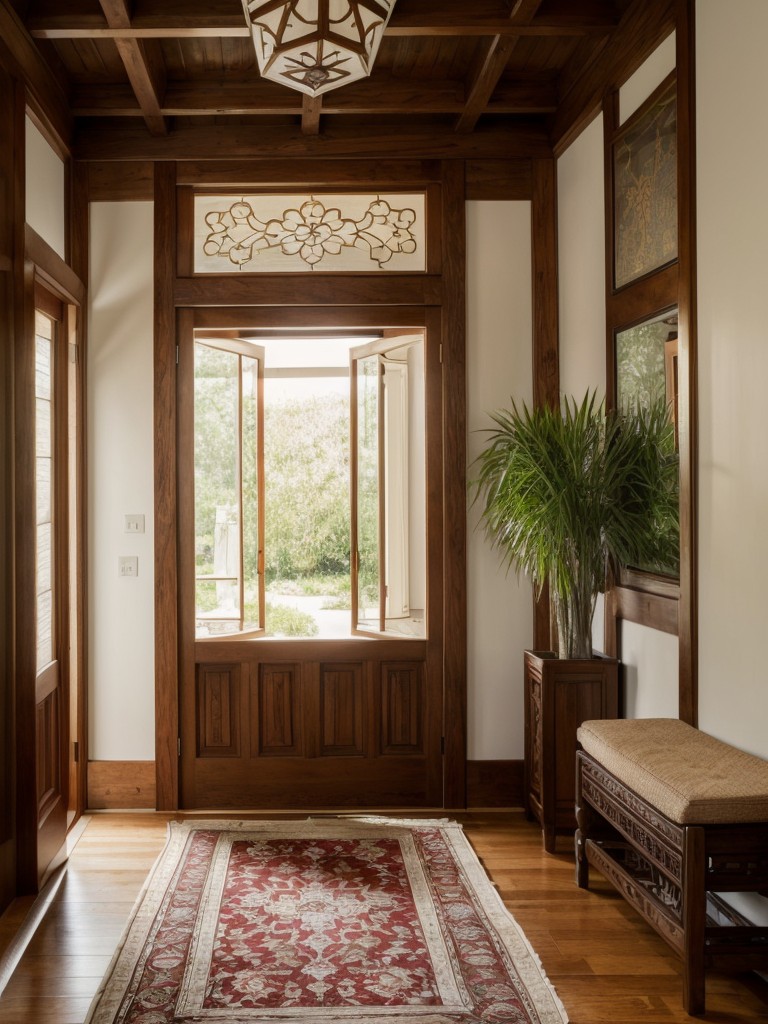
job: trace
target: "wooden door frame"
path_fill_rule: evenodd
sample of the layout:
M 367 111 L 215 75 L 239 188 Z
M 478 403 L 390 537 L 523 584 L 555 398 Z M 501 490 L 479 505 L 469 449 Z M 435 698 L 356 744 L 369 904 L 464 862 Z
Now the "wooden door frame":
M 304 305 L 319 303 L 332 312 L 329 281 L 334 279 L 337 307 L 387 306 L 388 320 L 397 326 L 397 310 L 404 305 L 434 307 L 440 318 L 443 374 L 443 545 L 443 733 L 444 737 L 443 806 L 458 808 L 466 806 L 466 737 L 467 733 L 466 482 L 465 257 L 465 170 L 463 160 L 425 165 L 420 186 L 440 192 L 439 217 L 430 221 L 428 269 L 424 275 L 303 275 L 301 292 L 295 275 L 270 275 L 273 291 L 255 304 L 293 309 L 298 324 Z M 176 346 L 177 310 L 197 306 L 248 306 L 254 304 L 254 280 L 242 275 L 227 279 L 194 278 L 178 241 L 192 239 L 187 207 L 177 204 L 177 164 L 165 161 L 155 165 L 155 333 L 154 337 L 155 455 L 155 645 L 157 809 L 176 810 L 179 800 L 179 680 L 180 676 L 178 524 L 176 485 L 177 445 Z M 306 162 L 306 180 L 375 190 L 384 186 L 355 178 L 354 162 L 330 165 L 320 160 L 316 165 Z M 237 177 L 257 186 L 261 176 L 274 183 L 269 166 L 249 165 Z M 412 164 L 405 180 L 413 180 Z
M 83 810 L 84 758 L 75 759 L 74 742 L 81 751 L 85 744 L 84 574 L 82 565 L 70 565 L 70 531 L 75 531 L 79 552 L 84 553 L 85 524 L 84 455 L 84 371 L 78 324 L 85 297 L 85 287 L 67 264 L 27 225 L 24 234 L 23 279 L 16 306 L 19 316 L 17 321 L 14 378 L 16 454 L 15 600 L 17 609 L 34 607 L 35 538 L 27 510 L 35 507 L 34 450 L 28 425 L 34 419 L 34 320 L 38 287 L 62 306 L 60 328 L 64 336 L 57 339 L 55 386 L 68 405 L 67 364 L 62 355 L 76 348 L 78 401 L 76 430 L 78 444 L 74 480 L 56 484 L 57 502 L 68 506 L 71 485 L 74 489 L 79 516 L 71 523 L 67 507 L 56 533 L 62 551 L 57 559 L 57 599 L 66 612 L 57 618 L 60 645 L 70 653 L 62 661 L 60 755 L 62 799 L 77 819 Z M 18 856 L 18 886 L 21 891 L 34 891 L 41 882 L 37 853 L 38 831 L 35 758 L 36 738 L 34 694 L 36 671 L 35 615 L 16 615 L 16 695 Z M 68 440 L 67 408 L 56 409 L 58 442 L 55 457 L 58 466 L 69 459 L 62 447 Z M 74 675 L 78 679 L 75 734 L 70 730 L 70 680 Z M 70 577 L 74 572 L 77 583 L 71 603 Z M 73 622 L 76 642 L 71 650 L 69 644 Z M 60 850 L 55 860 L 64 858 Z

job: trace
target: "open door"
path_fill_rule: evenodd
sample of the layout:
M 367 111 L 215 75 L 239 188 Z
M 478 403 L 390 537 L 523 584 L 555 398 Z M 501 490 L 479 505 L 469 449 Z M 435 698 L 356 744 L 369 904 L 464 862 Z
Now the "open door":
M 194 468 L 195 502 L 195 632 L 196 638 L 263 633 L 265 625 L 263 423 L 263 348 L 245 340 L 198 339 L 194 348 Z
M 425 636 L 426 570 L 423 539 L 426 531 L 423 383 L 419 370 L 423 365 L 423 336 L 389 333 L 383 339 L 350 349 L 351 471 L 352 628 L 354 634 Z
M 68 430 L 68 342 L 64 332 L 64 306 L 48 293 L 39 290 L 35 297 L 34 380 L 35 588 L 35 775 L 37 806 L 37 882 L 41 881 L 66 841 L 69 732 L 68 672 L 70 644 L 68 530 L 69 459 Z

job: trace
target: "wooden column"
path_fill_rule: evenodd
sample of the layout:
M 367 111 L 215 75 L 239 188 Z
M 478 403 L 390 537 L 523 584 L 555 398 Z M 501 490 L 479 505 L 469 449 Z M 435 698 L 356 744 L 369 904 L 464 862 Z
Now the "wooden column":
M 75 545 L 78 563 L 70 569 L 76 574 L 74 581 L 77 607 L 70 610 L 77 618 L 76 642 L 69 654 L 77 675 L 76 695 L 70 697 L 70 739 L 78 745 L 78 760 L 70 763 L 69 805 L 79 817 L 87 808 L 88 712 L 87 696 L 88 606 L 87 589 L 88 571 L 87 473 L 87 296 L 76 312 L 71 306 L 68 315 L 77 346 L 76 367 L 78 396 L 74 428 L 76 432 L 76 456 L 77 520 L 69 526 L 76 531 Z M 70 266 L 79 280 L 87 286 L 89 278 L 89 182 L 88 165 L 72 161 L 70 178 L 69 225 Z M 70 320 L 76 315 L 78 321 L 73 325 Z
M 687 421 L 679 425 L 680 467 L 680 581 L 679 618 L 679 718 L 695 726 L 698 720 L 698 684 L 697 524 L 696 487 L 698 452 L 697 433 L 696 278 L 695 139 L 695 71 L 694 0 L 678 0 L 676 41 L 678 124 L 678 186 L 679 336 L 678 363 L 679 409 Z
M 445 742 L 444 807 L 462 807 L 466 806 L 466 746 L 467 740 L 466 663 L 467 641 L 466 556 L 466 299 L 465 193 L 464 161 L 444 161 L 442 172 L 442 219 L 442 275 L 444 444 L 444 595 L 444 732 Z
M 176 443 L 176 343 L 174 291 L 176 244 L 176 164 L 171 162 L 155 164 L 154 213 L 155 225 L 154 253 L 155 305 L 154 361 L 155 525 L 155 662 L 157 810 L 172 810 L 178 806 L 178 685 L 177 558 Z
M 0 913 L 15 895 L 15 874 L 16 870 L 14 809 L 15 771 L 15 753 L 13 719 L 13 680 L 11 624 L 13 620 L 13 507 L 12 503 L 13 381 L 13 275 L 15 214 L 14 171 L 17 143 L 13 79 L 0 68 L 0 478 L 2 482 L 0 489 Z
M 550 159 L 537 159 L 532 161 L 532 192 L 531 217 L 533 284 L 533 386 L 534 406 L 557 406 L 559 402 L 559 352 L 557 246 L 557 206 L 556 163 L 554 157 Z M 548 651 L 553 647 L 549 602 L 549 588 L 545 587 L 541 597 L 534 605 L 534 628 L 533 649 L 541 651 Z

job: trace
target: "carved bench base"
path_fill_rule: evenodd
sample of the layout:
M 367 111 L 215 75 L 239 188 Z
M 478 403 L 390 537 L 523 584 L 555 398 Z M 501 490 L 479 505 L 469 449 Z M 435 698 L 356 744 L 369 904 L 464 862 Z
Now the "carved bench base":
M 751 892 L 768 890 L 768 823 L 680 825 L 663 816 L 583 750 L 577 752 L 576 820 L 576 882 L 582 888 L 589 888 L 589 865 L 595 866 L 683 959 L 683 1006 L 690 1015 L 705 1012 L 705 969 L 743 971 L 768 968 L 768 927 L 751 926 L 713 893 Z

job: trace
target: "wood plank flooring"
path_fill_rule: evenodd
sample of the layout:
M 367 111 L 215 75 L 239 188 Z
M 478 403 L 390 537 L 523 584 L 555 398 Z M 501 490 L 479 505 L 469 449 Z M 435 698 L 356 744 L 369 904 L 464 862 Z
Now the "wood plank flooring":
M 687 1024 L 692 1020 L 682 1011 L 680 962 L 662 941 L 595 872 L 593 890 L 585 894 L 574 885 L 572 856 L 566 842 L 554 856 L 543 853 L 539 830 L 525 820 L 522 812 L 456 814 L 506 904 L 524 930 L 564 1003 L 572 1024 Z M 71 857 L 66 872 L 41 923 L 0 998 L 0 1024 L 81 1024 L 145 879 L 164 843 L 168 814 L 106 812 L 93 814 Z M 712 1024 L 744 1024 L 768 1021 L 768 987 L 753 976 L 708 975 L 706 1020 Z M 0 936 L 14 917 L 13 906 L 0 921 Z

